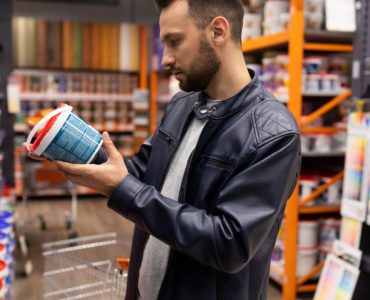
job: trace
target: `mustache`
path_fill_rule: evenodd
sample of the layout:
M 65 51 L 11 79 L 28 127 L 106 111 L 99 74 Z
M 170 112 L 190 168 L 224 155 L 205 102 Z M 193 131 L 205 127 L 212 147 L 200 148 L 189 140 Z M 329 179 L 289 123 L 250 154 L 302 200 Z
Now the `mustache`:
M 177 73 L 183 73 L 183 70 L 179 68 L 174 67 L 170 67 L 169 69 L 170 71 L 173 75 Z

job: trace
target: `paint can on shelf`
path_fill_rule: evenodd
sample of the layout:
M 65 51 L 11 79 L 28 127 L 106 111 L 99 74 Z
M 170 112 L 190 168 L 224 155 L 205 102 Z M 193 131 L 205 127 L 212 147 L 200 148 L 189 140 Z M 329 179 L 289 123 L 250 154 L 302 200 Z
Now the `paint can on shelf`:
M 297 257 L 296 276 L 299 277 L 303 276 L 309 272 L 316 264 L 317 262 L 318 253 L 318 249 L 319 248 L 316 247 L 312 248 L 298 248 Z
M 102 137 L 100 133 L 73 113 L 72 112 L 72 107 L 68 105 L 63 105 L 47 115 L 36 124 L 28 136 L 26 143 L 26 148 L 32 153 L 39 156 L 44 156 L 52 160 L 60 160 L 75 163 L 86 164 L 91 162 L 102 145 Z M 31 145 L 31 140 L 36 137 L 35 141 Z
M 299 221 L 298 234 L 298 247 L 303 248 L 308 248 L 317 247 L 318 245 L 319 223 L 319 221 L 315 220 L 313 221 Z

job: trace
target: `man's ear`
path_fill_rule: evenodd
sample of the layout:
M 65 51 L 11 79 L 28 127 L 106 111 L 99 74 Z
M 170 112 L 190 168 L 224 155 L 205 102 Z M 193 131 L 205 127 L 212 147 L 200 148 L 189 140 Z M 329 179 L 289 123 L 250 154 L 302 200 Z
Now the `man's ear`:
M 210 27 L 212 34 L 212 39 L 214 44 L 217 45 L 222 45 L 229 39 L 230 33 L 230 26 L 228 21 L 223 17 L 220 16 L 213 19 L 210 25 Z

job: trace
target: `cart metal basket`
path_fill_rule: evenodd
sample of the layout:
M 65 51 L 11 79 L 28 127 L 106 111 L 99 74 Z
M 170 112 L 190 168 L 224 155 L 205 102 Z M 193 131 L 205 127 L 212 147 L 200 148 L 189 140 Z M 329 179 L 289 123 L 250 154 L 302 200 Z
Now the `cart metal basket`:
M 127 270 L 121 269 L 116 260 L 129 257 L 131 238 L 128 234 L 114 233 L 108 233 L 48 243 L 43 244 L 44 270 L 43 274 L 45 286 L 44 299 L 52 300 L 77 299 L 123 299 L 126 291 Z

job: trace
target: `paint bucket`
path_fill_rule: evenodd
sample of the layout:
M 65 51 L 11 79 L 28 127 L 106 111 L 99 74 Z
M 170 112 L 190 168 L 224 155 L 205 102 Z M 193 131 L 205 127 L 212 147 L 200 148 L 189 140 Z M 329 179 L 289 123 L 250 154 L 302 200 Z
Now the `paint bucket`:
M 316 265 L 317 261 L 318 252 L 318 248 L 312 248 L 304 249 L 298 248 L 297 260 L 296 275 L 298 277 L 304 276 L 306 274 Z
M 31 153 L 39 156 L 43 156 L 52 160 L 60 160 L 72 163 L 87 164 L 92 161 L 102 145 L 102 137 L 100 133 L 73 113 L 72 112 L 72 107 L 68 105 L 63 105 L 47 115 L 36 124 L 28 136 L 26 143 L 26 147 Z M 36 140 L 31 144 L 32 139 L 37 135 Z
M 298 234 L 298 247 L 303 248 L 309 248 L 316 247 L 318 246 L 319 222 L 317 221 L 299 221 Z

